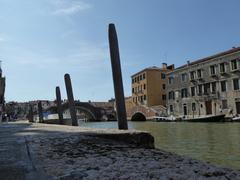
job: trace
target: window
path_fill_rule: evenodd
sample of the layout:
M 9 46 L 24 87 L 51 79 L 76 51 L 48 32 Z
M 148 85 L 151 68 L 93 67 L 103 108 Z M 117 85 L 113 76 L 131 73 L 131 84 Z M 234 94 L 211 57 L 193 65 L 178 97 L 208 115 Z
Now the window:
M 188 97 L 188 93 L 187 88 L 185 88 L 181 90 L 181 97 L 184 98 Z
M 187 80 L 187 74 L 185 73 L 181 75 L 181 79 L 183 83 L 184 82 Z
M 144 91 L 146 88 L 146 84 L 144 84 L 143 87 Z
M 174 100 L 175 98 L 175 96 L 174 91 L 170 91 L 168 94 L 168 99 L 171 100 L 171 99 Z
M 134 82 L 134 78 L 132 78 L 132 85 Z
M 198 85 L 198 95 L 202 95 L 202 85 Z
M 225 63 L 220 63 L 220 73 L 225 73 L 226 72 L 225 67 Z
M 210 93 L 210 83 L 205 84 L 203 85 L 204 87 L 204 94 L 207 95 Z
M 171 105 L 169 106 L 170 112 L 173 112 L 173 105 Z
M 195 96 L 195 87 L 191 87 L 191 95 L 194 96 Z
M 132 88 L 132 93 L 134 93 L 134 88 Z
M 145 79 L 145 72 L 143 75 L 143 79 Z
M 142 75 L 140 75 L 140 80 L 142 80 Z
M 192 111 L 196 111 L 196 103 L 192 103 Z
M 144 95 L 144 100 L 146 100 L 146 95 Z
M 193 80 L 194 80 L 196 76 L 196 72 L 195 71 L 191 71 L 193 72 L 190 72 L 190 79 Z
M 166 77 L 167 76 L 163 73 L 161 73 L 161 79 L 165 79 Z
M 137 77 L 133 78 L 135 79 L 135 82 L 137 82 Z
M 173 84 L 174 77 L 173 79 L 173 77 L 169 77 L 168 81 L 169 79 L 169 84 Z
M 198 78 L 202 78 L 202 71 L 203 70 L 199 69 L 198 68 L 197 73 Z
M 235 59 L 236 60 L 232 60 L 231 63 L 231 69 L 234 70 L 238 69 L 237 64 L 237 60 Z
M 215 95 L 216 91 L 216 82 L 212 82 L 212 93 L 214 93 Z
M 162 100 L 166 101 L 164 100 L 166 100 L 166 95 L 162 95 Z
M 233 79 L 233 86 L 234 90 L 239 90 L 239 79 Z
M 222 100 L 222 109 L 227 109 L 228 107 L 227 100 Z
M 166 84 L 162 84 L 162 89 L 166 90 L 164 89 L 166 89 Z
M 221 90 L 222 92 L 226 92 L 226 81 L 221 81 Z
M 137 83 L 139 80 L 139 76 L 137 76 Z
M 210 66 L 210 75 L 216 75 L 216 72 L 215 65 L 211 65 L 213 66 Z

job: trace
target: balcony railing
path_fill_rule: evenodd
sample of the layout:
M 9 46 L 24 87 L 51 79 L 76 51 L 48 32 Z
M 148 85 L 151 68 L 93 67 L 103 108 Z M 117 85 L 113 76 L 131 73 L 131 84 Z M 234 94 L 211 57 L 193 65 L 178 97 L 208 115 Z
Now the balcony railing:
M 240 68 L 236 68 L 238 69 L 231 69 L 232 74 L 233 73 L 240 72 Z
M 228 74 L 226 71 L 220 71 L 220 75 L 224 76 Z

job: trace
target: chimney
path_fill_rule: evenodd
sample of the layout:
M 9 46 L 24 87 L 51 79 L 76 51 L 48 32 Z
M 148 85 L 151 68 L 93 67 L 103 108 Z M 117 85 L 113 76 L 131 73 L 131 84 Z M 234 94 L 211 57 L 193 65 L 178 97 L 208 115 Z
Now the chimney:
M 190 61 L 188 59 L 187 64 L 188 65 L 190 65 Z
M 162 69 L 167 69 L 167 63 L 162 63 Z

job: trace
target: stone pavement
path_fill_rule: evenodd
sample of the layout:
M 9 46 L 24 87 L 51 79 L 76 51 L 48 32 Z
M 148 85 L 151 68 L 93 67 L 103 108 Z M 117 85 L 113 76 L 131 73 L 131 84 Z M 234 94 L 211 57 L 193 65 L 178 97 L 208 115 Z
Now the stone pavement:
M 0 125 L 0 180 L 19 179 L 63 179 L 61 180 L 83 179 L 162 179 L 240 179 L 240 172 L 220 167 L 216 167 L 204 162 L 180 156 L 167 152 L 153 148 L 151 144 L 145 143 L 152 140 L 150 136 L 141 132 L 134 131 L 102 130 L 94 130 L 76 127 L 40 124 L 16 123 Z
M 36 169 L 32 161 L 31 156 L 29 152 L 29 148 L 27 143 L 26 142 L 25 136 L 19 136 L 16 134 L 28 128 L 31 124 L 23 123 L 19 124 L 15 124 L 9 123 L 11 124 L 0 124 L 0 180 L 11 180 L 40 179 L 48 179 L 48 177 L 43 173 L 42 173 Z

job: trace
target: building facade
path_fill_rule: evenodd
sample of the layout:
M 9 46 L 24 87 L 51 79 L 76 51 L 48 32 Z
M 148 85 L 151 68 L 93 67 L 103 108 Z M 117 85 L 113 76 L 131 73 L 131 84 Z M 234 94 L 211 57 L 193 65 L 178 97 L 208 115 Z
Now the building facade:
M 131 76 L 132 82 L 132 101 L 134 105 L 143 105 L 149 107 L 159 105 L 166 106 L 166 73 L 170 71 L 174 68 L 173 65 L 169 66 L 166 65 L 168 64 L 163 63 L 162 68 L 157 67 L 153 67 L 147 68 Z
M 240 113 L 240 47 L 237 48 L 233 48 L 227 51 L 216 54 L 196 61 L 190 62 L 168 73 L 167 74 L 167 104 L 168 114 L 178 117 L 189 117 L 211 115 L 218 115 L 223 113 L 230 117 Z

